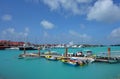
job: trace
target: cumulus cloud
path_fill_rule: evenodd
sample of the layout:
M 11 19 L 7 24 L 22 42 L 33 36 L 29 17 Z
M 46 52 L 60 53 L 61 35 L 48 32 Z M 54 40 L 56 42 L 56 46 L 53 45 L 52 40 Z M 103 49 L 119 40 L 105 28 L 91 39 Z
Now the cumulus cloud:
M 58 2 L 58 0 L 43 0 L 43 2 L 49 6 L 51 10 L 54 10 L 59 8 L 60 6 Z
M 76 37 L 83 39 L 86 39 L 87 40 L 92 38 L 86 34 L 80 34 L 77 32 L 73 30 L 69 30 L 69 34 Z
M 120 20 L 120 5 L 118 4 L 116 4 L 112 1 L 114 0 L 40 0 L 42 1 L 38 0 L 25 0 L 29 2 L 29 1 L 34 3 L 34 2 L 38 3 L 42 2 L 49 7 L 51 11 L 56 11 L 57 9 L 57 11 L 62 13 L 64 14 L 69 13 L 67 14 L 80 15 L 84 15 L 82 14 L 86 15 L 88 21 L 89 20 L 94 20 L 104 22 L 115 22 Z
M 11 21 L 12 19 L 12 15 L 8 14 L 4 14 L 6 15 L 3 15 L 1 19 L 4 21 Z
M 88 4 L 94 0 L 43 0 L 44 4 L 45 4 L 49 6 L 51 10 L 58 10 L 56 9 L 61 10 L 63 10 L 68 12 L 72 12 L 74 14 L 82 14 L 86 12 L 86 11 L 88 11 L 83 9 L 88 9 Z
M 43 20 L 39 23 L 43 26 L 44 29 L 53 29 L 55 25 L 49 21 L 45 20 Z
M 7 29 L 2 31 L 3 34 L 14 34 L 15 33 L 15 29 L 13 28 L 9 28 Z
M 112 22 L 119 21 L 120 19 L 120 5 L 115 5 L 117 4 L 113 3 L 113 0 L 98 0 L 98 2 L 97 0 L 92 8 L 91 6 L 89 13 L 87 15 L 87 19 L 90 20 L 95 20 L 103 22 Z
M 113 38 L 120 38 L 120 27 L 115 29 L 111 32 L 110 36 Z
M 15 30 L 17 29 L 13 28 L 8 28 L 4 30 L 3 30 L 1 34 L 3 38 L 11 39 L 14 38 L 16 39 L 23 38 L 27 37 L 29 33 L 29 28 L 27 26 L 23 32 L 19 32 Z

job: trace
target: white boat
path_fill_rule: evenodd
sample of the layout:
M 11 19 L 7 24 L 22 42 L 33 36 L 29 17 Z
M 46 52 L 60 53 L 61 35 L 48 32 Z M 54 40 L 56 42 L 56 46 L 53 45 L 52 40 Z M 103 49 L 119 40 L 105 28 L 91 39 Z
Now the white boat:
M 49 56 L 45 56 L 46 59 L 56 61 L 57 59 L 58 58 L 53 56 L 47 55 Z
M 82 57 L 72 57 L 70 58 L 75 59 L 83 61 L 89 63 L 91 63 L 95 61 L 96 60 L 92 58 Z
M 17 47 L 12 47 L 8 48 L 5 49 L 9 50 L 19 50 L 19 48 Z

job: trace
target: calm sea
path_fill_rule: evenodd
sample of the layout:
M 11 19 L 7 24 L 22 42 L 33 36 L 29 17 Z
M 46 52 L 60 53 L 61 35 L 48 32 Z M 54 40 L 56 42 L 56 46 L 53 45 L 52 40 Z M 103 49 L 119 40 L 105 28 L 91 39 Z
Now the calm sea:
M 66 65 L 59 61 L 49 61 L 43 58 L 25 59 L 18 59 L 18 55 L 23 52 L 22 51 L 16 50 L 0 50 L 0 77 L 5 77 L 7 79 L 120 79 L 120 64 L 116 64 L 98 63 L 91 63 L 87 65 L 80 67 L 75 67 Z M 107 47 L 94 47 L 90 48 L 80 48 L 78 49 L 74 48 L 70 48 L 69 51 L 70 53 L 74 53 L 78 51 L 83 51 L 85 53 L 86 50 L 92 50 L 94 54 L 97 54 L 103 52 L 107 52 Z M 118 54 L 120 53 L 120 47 L 111 47 L 111 51 L 117 51 L 117 55 Z M 64 49 L 60 48 L 62 49 L 51 49 L 51 51 L 55 51 L 59 53 L 64 53 Z M 36 51 L 27 51 L 30 52 L 38 52 Z M 45 51 L 40 51 L 43 52 Z M 114 54 L 113 52 L 112 54 Z

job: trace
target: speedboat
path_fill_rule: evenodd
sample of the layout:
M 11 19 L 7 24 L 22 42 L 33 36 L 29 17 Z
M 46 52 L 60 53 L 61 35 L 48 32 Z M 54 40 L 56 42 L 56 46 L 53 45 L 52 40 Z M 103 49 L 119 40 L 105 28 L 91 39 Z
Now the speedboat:
M 45 59 L 56 61 L 58 59 L 56 57 L 49 55 L 48 55 L 44 57 L 47 58 Z
M 72 60 L 68 58 L 65 58 L 61 60 L 64 64 L 67 64 L 73 66 L 78 66 L 78 62 L 74 60 Z

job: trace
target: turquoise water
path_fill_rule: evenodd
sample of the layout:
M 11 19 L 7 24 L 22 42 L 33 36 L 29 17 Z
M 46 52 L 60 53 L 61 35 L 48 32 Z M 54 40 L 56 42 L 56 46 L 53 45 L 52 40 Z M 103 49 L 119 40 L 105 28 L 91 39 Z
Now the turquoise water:
M 23 51 L 15 50 L 0 50 L 0 75 L 6 77 L 8 79 L 120 79 L 120 78 L 117 77 L 120 77 L 120 64 L 115 64 L 97 63 L 91 63 L 85 66 L 81 67 L 75 67 L 69 66 L 64 64 L 59 61 L 49 61 L 43 58 L 25 59 L 18 59 L 18 55 Z M 77 49 L 73 48 L 69 49 L 69 52 L 74 53 L 78 51 L 82 51 L 84 52 L 86 50 L 92 50 L 94 54 L 96 54 L 100 52 L 107 52 L 107 47 L 95 47 L 93 48 L 81 48 Z M 64 49 L 62 48 L 60 49 L 51 49 L 52 51 L 56 51 L 60 53 L 64 53 Z M 120 51 L 120 47 L 111 47 L 111 51 Z M 33 52 L 38 52 L 36 51 L 30 51 Z M 29 50 L 28 52 L 30 52 Z M 43 52 L 42 50 L 41 52 Z

